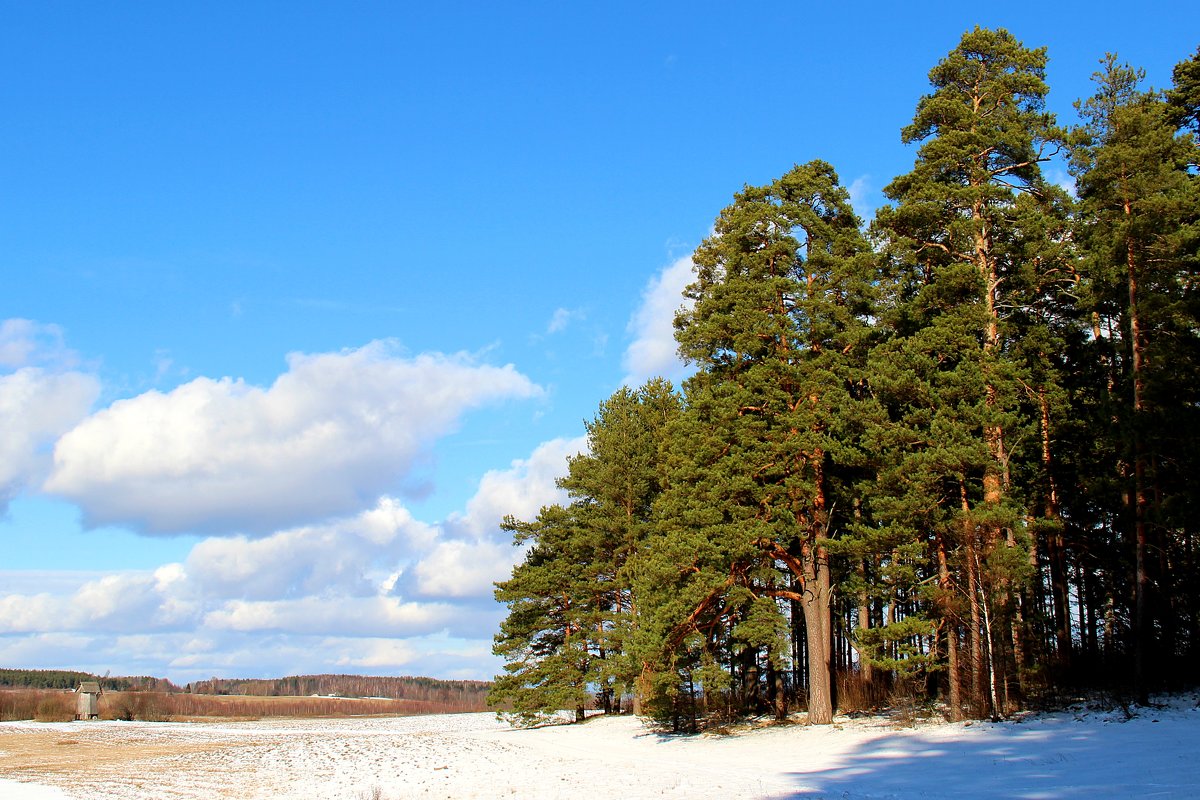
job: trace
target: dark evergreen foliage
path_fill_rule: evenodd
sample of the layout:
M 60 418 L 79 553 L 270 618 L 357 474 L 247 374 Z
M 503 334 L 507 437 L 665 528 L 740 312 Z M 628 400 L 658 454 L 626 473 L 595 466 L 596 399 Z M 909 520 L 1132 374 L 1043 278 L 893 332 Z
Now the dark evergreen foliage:
M 306 697 L 316 695 L 328 697 L 369 698 L 389 698 L 438 703 L 458 707 L 481 707 L 485 696 L 492 686 L 489 682 L 452 680 L 407 676 L 377 676 L 320 674 L 264 679 L 215 678 L 186 684 L 184 691 L 200 694 L 272 697 Z
M 1199 648 L 1195 593 L 1184 578 L 1195 565 L 1197 452 L 1200 442 L 1200 302 L 1196 289 L 1200 183 L 1194 171 L 1198 149 L 1190 134 L 1180 134 L 1179 125 L 1195 124 L 1196 59 L 1176 68 L 1177 88 L 1166 97 L 1140 88 L 1142 73 L 1108 56 L 1095 76 L 1097 93 L 1078 106 L 1083 120 L 1073 158 L 1080 198 L 1076 235 L 1080 248 L 1079 269 L 1084 290 L 1079 310 L 1090 317 L 1092 337 L 1080 363 L 1102 365 L 1102 371 L 1081 371 L 1077 391 L 1081 407 L 1092 413 L 1086 432 L 1106 458 L 1082 469 L 1079 492 L 1067 498 L 1066 511 L 1084 543 L 1091 541 L 1107 557 L 1096 587 L 1117 597 L 1102 626 L 1090 625 L 1085 638 L 1092 655 L 1103 655 L 1108 670 L 1122 669 L 1128 657 L 1135 692 L 1144 703 L 1151 688 L 1168 678 L 1185 675 Z
M 97 676 L 89 673 L 74 671 L 52 670 L 0 669 L 0 687 L 75 690 L 83 681 L 97 681 L 102 689 L 110 691 L 181 691 L 179 687 L 165 679 L 146 676 L 124 677 Z
M 510 611 L 495 639 L 494 652 L 506 660 L 505 675 L 498 676 L 489 696 L 492 704 L 508 707 L 514 720 L 531 725 L 560 709 L 572 710 L 581 719 L 594 691 L 606 711 L 619 706 L 623 696 L 631 691 L 640 671 L 629 643 L 635 627 L 638 604 L 628 562 L 647 536 L 653 502 L 663 487 L 663 474 L 657 459 L 664 429 L 679 412 L 679 400 L 668 381 L 655 380 L 638 390 L 621 389 L 601 406 L 594 421 L 587 424 L 589 452 L 570 459 L 567 477 L 558 482 L 573 500 L 569 505 L 543 508 L 533 523 L 507 518 L 503 526 L 514 533 L 514 544 L 529 548 L 510 579 L 497 584 L 496 599 L 508 605 Z
M 1177 67 L 1170 91 L 1141 90 L 1139 72 L 1106 58 L 1093 97 L 1079 103 L 1080 127 L 1065 132 L 1045 110 L 1047 52 L 1026 47 L 1006 31 L 976 28 L 936 66 L 902 140 L 918 146 L 913 170 L 893 180 L 866 237 L 831 166 L 816 160 L 737 194 L 695 256 L 696 276 L 676 324 L 680 353 L 698 369 L 652 426 L 644 421 L 647 391 L 614 394 L 588 428 L 591 453 L 570 463 L 570 506 L 545 509 L 534 523 L 508 522 L 528 556 L 496 593 L 511 609 L 495 648 L 509 663 L 495 695 L 531 716 L 582 704 L 592 692 L 612 711 L 630 691 L 645 712 L 679 730 L 710 719 L 807 707 L 812 722 L 830 722 L 841 689 L 865 705 L 898 691 L 942 702 L 949 718 L 1003 716 L 1067 690 L 1099 686 L 1138 694 L 1191 680 L 1200 644 L 1200 585 L 1195 584 L 1200 491 L 1200 151 L 1196 145 L 1200 52 Z M 1045 179 L 1043 163 L 1069 156 L 1078 198 Z

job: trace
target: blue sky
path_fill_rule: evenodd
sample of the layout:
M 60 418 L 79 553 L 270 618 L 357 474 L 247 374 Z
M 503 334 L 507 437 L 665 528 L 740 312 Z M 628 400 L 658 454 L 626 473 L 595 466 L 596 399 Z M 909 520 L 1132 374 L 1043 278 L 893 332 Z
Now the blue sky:
M 517 555 L 497 526 L 503 513 L 527 517 L 558 497 L 553 485 L 598 404 L 624 382 L 680 373 L 668 335 L 691 253 L 734 192 L 816 157 L 832 162 L 864 214 L 883 202 L 881 188 L 912 165 L 913 152 L 899 142 L 932 67 L 972 26 L 1007 27 L 1028 45 L 1049 47 L 1050 108 L 1066 123 L 1106 50 L 1148 70 L 1148 84 L 1166 86 L 1172 65 L 1196 52 L 1200 15 L 1185 1 L 1122 5 L 1008 3 L 971 12 L 965 4 L 688 4 L 457 3 L 438 8 L 394 3 L 6 4 L 0 34 L 0 183 L 0 428 L 0 665 L 162 675 L 176 680 L 334 671 L 489 678 L 497 669 L 490 638 L 503 611 L 489 595 Z

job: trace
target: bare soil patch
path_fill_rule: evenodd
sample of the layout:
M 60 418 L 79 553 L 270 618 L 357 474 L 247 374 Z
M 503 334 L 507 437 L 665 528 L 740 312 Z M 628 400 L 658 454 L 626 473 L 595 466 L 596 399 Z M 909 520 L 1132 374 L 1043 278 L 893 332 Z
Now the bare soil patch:
M 140 735 L 135 731 L 124 732 L 115 743 L 111 731 L 97 727 L 90 731 L 77 728 L 67 738 L 50 723 L 45 730 L 30 728 L 0 730 L 0 762 L 5 777 L 17 779 L 23 774 L 40 774 L 49 772 L 65 774 L 95 770 L 121 772 L 136 768 L 139 763 L 164 757 L 244 746 L 253 743 L 241 742 L 235 744 L 169 739 L 160 736 Z

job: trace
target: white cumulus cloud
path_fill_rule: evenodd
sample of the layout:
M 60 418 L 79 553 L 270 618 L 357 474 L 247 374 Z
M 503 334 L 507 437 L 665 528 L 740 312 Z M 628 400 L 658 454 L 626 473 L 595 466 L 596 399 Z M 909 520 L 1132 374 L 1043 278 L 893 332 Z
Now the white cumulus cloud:
M 169 563 L 152 570 L 109 574 L 0 572 L 0 655 L 24 656 L 13 663 L 61 664 L 121 674 L 156 674 L 183 681 L 219 675 L 276 675 L 390 667 L 485 678 L 497 667 L 489 654 L 491 638 L 504 612 L 492 599 L 493 582 L 506 579 L 523 553 L 498 526 L 505 513 L 532 520 L 541 507 L 566 499 L 554 482 L 566 472 L 568 457 L 585 450 L 585 437 L 547 441 L 505 468 L 487 473 L 463 511 L 434 524 L 416 520 L 397 498 L 384 495 L 370 509 L 319 523 L 282 528 L 263 537 L 213 536 L 199 541 L 180 563 Z M 59 643 L 80 641 L 86 638 L 87 651 L 60 652 Z
M 352 648 L 344 648 L 349 651 L 337 658 L 336 663 L 341 666 L 376 669 L 383 668 L 387 669 L 399 667 L 412 662 L 419 654 L 419 650 L 407 641 L 386 639 L 368 639 L 355 642 Z M 334 645 L 334 642 L 325 642 L 326 646 Z
M 407 602 L 394 597 L 355 598 L 342 596 L 332 597 L 311 596 L 290 600 L 260 601 L 230 601 L 221 608 L 208 613 L 204 619 L 208 628 L 241 631 L 285 631 L 290 633 L 363 636 L 411 636 L 425 634 L 445 627 L 454 617 L 454 608 L 447 604 Z
M 559 438 L 538 445 L 528 459 L 515 459 L 506 470 L 489 470 L 481 479 L 475 495 L 468 501 L 465 515 L 451 517 L 450 525 L 477 536 L 497 530 L 504 517 L 509 515 L 528 520 L 532 519 L 543 506 L 562 501 L 566 494 L 556 487 L 556 480 L 566 474 L 567 459 L 587 450 L 586 435 L 569 439 Z
M 37 484 L 50 468 L 49 450 L 56 438 L 85 417 L 99 393 L 99 382 L 92 376 L 76 372 L 55 374 L 38 367 L 27 367 L 6 375 L 0 375 L 0 458 L 0 511 L 25 487 Z
M 566 501 L 566 493 L 557 487 L 556 480 L 566 474 L 568 458 L 586 450 L 586 436 L 568 439 L 556 439 L 540 444 L 527 459 L 515 459 L 507 469 L 490 471 L 484 475 L 474 496 L 468 501 L 465 513 L 451 515 L 442 525 L 437 540 L 397 582 L 397 591 L 419 597 L 437 599 L 478 600 L 492 597 L 495 582 L 508 578 L 514 565 L 522 556 L 522 551 L 512 545 L 511 534 L 499 529 L 503 518 L 508 515 L 531 521 L 544 506 Z
M 85 582 L 70 594 L 11 594 L 0 597 L 0 634 L 39 632 L 96 632 L 166 630 L 193 623 L 197 620 L 197 607 L 180 597 L 175 597 L 163 570 L 171 571 L 168 566 L 154 573 L 134 572 L 109 574 Z
M 421 595 L 454 598 L 468 597 L 491 593 L 493 583 L 508 577 L 518 554 L 511 545 L 492 541 L 475 542 L 459 540 L 450 540 L 441 543 L 416 566 L 417 586 Z
M 121 401 L 91 416 L 60 438 L 54 451 L 54 468 L 43 488 L 79 504 L 90 525 L 125 524 L 150 533 L 190 531 L 261 533 L 306 520 L 319 519 L 364 507 L 397 482 L 437 438 L 453 430 L 467 410 L 505 399 L 536 397 L 542 390 L 511 366 L 481 365 L 468 355 L 423 354 L 414 358 L 400 357 L 388 342 L 376 342 L 362 348 L 335 353 L 289 355 L 288 370 L 266 389 L 239 380 L 199 378 L 166 393 L 152 391 Z
M 372 510 L 321 525 L 303 526 L 282 531 L 257 540 L 241 536 L 205 539 L 194 546 L 186 561 L 187 575 L 205 596 L 244 599 L 280 599 L 335 591 L 353 596 L 378 595 L 382 584 L 391 578 L 391 571 L 432 547 L 438 535 L 435 527 L 417 521 L 395 498 L 383 497 Z
M 58 437 L 85 417 L 100 393 L 100 383 L 94 376 L 71 368 L 78 360 L 64 345 L 61 329 L 18 318 L 0 321 L 0 369 L 8 371 L 0 376 L 0 472 L 0 514 L 18 493 L 41 482 L 50 468 L 49 451 Z
M 642 295 L 641 303 L 627 326 L 634 338 L 624 353 L 623 364 L 626 371 L 624 384 L 635 388 L 651 378 L 659 376 L 675 379 L 684 373 L 684 365 L 677 353 L 677 345 L 674 338 L 674 319 L 677 312 L 689 302 L 683 296 L 683 290 L 693 279 L 694 266 L 690 255 L 671 263 L 649 282 Z

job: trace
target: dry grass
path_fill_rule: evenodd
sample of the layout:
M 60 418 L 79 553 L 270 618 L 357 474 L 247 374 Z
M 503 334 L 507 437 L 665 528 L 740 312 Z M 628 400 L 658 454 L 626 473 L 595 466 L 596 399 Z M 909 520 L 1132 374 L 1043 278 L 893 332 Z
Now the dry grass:
M 455 712 L 463 710 L 432 701 L 365 698 L 231 696 L 152 692 L 106 692 L 99 698 L 99 718 L 108 720 L 181 721 L 218 718 L 246 720 L 279 717 L 322 718 L 356 716 L 390 716 Z M 45 722 L 74 720 L 77 697 L 71 692 L 50 690 L 0 689 L 0 721 L 32 719 Z
M 407 715 L 443 712 L 447 710 L 438 703 L 391 699 L 331 698 L 323 697 L 260 697 L 183 694 L 157 694 L 148 704 L 151 713 L 159 715 L 159 719 L 209 718 L 214 717 L 249 719 L 258 719 L 268 717 L 298 717 L 305 718 L 386 715 Z M 129 698 L 121 698 L 117 703 L 129 702 Z M 145 695 L 154 693 L 129 693 Z M 142 720 L 150 717 L 138 716 Z
M 73 720 L 76 701 L 74 694 L 51 690 L 14 689 L 16 690 L 0 690 L 0 721 L 32 719 L 45 722 L 62 721 Z
M 235 746 L 228 743 L 214 744 L 200 742 L 165 740 L 161 737 L 138 737 L 135 732 L 126 736 L 122 747 L 113 747 L 110 734 L 97 727 L 94 732 L 80 731 L 77 738 L 62 739 L 58 730 L 49 726 L 45 729 L 31 728 L 0 731 L 0 750 L 3 754 L 3 771 L 5 776 L 13 779 L 32 778 L 45 773 L 73 774 L 85 769 L 95 769 L 119 773 L 132 763 L 164 756 L 175 756 L 186 753 L 203 752 Z M 240 744 L 247 746 L 255 743 L 248 741 Z

